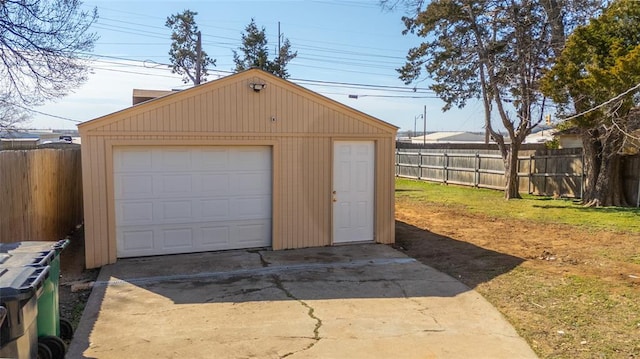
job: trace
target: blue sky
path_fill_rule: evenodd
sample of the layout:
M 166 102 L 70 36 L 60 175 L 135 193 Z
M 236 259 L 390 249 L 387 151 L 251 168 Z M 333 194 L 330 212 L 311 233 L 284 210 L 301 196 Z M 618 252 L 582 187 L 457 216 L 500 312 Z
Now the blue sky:
M 121 1 L 84 1 L 83 8 L 98 7 L 99 18 L 93 29 L 100 37 L 94 49 L 94 60 L 89 81 L 70 95 L 37 108 L 40 112 L 68 119 L 35 114 L 29 126 L 39 128 L 74 128 L 78 121 L 85 121 L 130 106 L 132 88 L 149 89 L 182 89 L 186 87 L 179 76 L 172 74 L 166 65 L 169 64 L 170 30 L 164 26 L 167 16 L 188 9 L 198 12 L 196 20 L 203 36 L 203 48 L 217 63 L 210 71 L 209 81 L 233 71 L 232 51 L 240 46 L 242 31 L 253 16 L 258 26 L 265 26 L 271 52 L 277 46 L 278 21 L 282 32 L 290 41 L 298 56 L 289 65 L 290 80 L 303 86 L 397 126 L 404 130 L 412 130 L 417 122 L 417 130 L 422 131 L 422 119 L 416 119 L 426 105 L 427 115 L 427 131 L 482 131 L 482 106 L 477 102 L 471 101 L 466 109 L 441 112 L 442 102 L 426 89 L 414 93 L 398 79 L 396 69 L 402 65 L 408 49 L 419 44 L 420 39 L 413 35 L 402 35 L 403 25 L 401 21 L 402 11 L 382 11 L 377 0 L 257 1 L 159 1 L 155 0 Z M 415 85 L 427 89 L 428 80 Z M 349 98 L 349 95 L 358 95 L 358 99 Z

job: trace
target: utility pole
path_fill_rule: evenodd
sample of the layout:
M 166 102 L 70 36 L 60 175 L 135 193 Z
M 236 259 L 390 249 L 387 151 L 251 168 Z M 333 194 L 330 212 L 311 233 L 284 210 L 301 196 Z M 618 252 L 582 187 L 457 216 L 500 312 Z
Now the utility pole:
M 201 33 L 199 30 L 197 33 L 196 54 L 196 74 L 194 84 L 196 85 L 200 85 L 201 71 L 202 64 L 201 57 L 202 52 L 201 49 L 202 48 L 201 43 Z
M 275 55 L 277 58 L 280 54 L 281 44 L 281 36 L 280 21 L 278 21 L 278 42 L 277 53 Z

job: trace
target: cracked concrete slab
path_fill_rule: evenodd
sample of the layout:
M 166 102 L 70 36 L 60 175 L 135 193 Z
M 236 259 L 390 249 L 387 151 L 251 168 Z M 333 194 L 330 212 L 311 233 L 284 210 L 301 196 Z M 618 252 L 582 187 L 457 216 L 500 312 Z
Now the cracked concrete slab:
M 526 343 L 492 306 L 478 294 L 454 279 L 420 263 L 387 246 L 371 244 L 281 251 L 245 250 L 127 259 L 102 268 L 68 353 L 69 358 L 127 358 L 145 357 L 168 358 L 421 358 L 537 358 Z

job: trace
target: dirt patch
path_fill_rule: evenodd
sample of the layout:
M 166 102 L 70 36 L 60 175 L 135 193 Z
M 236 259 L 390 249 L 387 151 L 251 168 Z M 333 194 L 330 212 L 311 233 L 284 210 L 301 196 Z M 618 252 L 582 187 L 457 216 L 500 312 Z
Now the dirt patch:
M 84 235 L 83 227 L 79 226 L 74 232 L 67 237 L 70 241 L 70 245 L 61 253 L 61 274 L 59 290 L 60 317 L 69 320 L 75 329 L 80 319 L 85 305 L 91 292 L 89 287 L 80 285 L 82 283 L 89 283 L 96 280 L 100 270 L 85 270 Z
M 397 198 L 396 207 L 396 245 L 407 254 L 458 279 L 482 294 L 506 316 L 537 353 L 544 358 L 640 358 L 640 236 L 635 234 L 588 230 L 568 225 L 547 225 L 530 221 L 497 219 L 466 212 L 463 209 Z

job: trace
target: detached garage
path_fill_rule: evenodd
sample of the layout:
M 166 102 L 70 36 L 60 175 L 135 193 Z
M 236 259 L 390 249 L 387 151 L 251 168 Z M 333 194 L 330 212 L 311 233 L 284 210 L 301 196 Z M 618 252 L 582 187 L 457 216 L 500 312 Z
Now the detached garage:
M 270 247 L 275 250 L 358 242 L 394 243 L 394 147 L 397 128 L 304 88 L 257 69 L 252 69 L 186 90 L 173 93 L 79 125 L 82 143 L 86 262 L 88 269 L 115 262 L 119 258 L 259 247 Z

